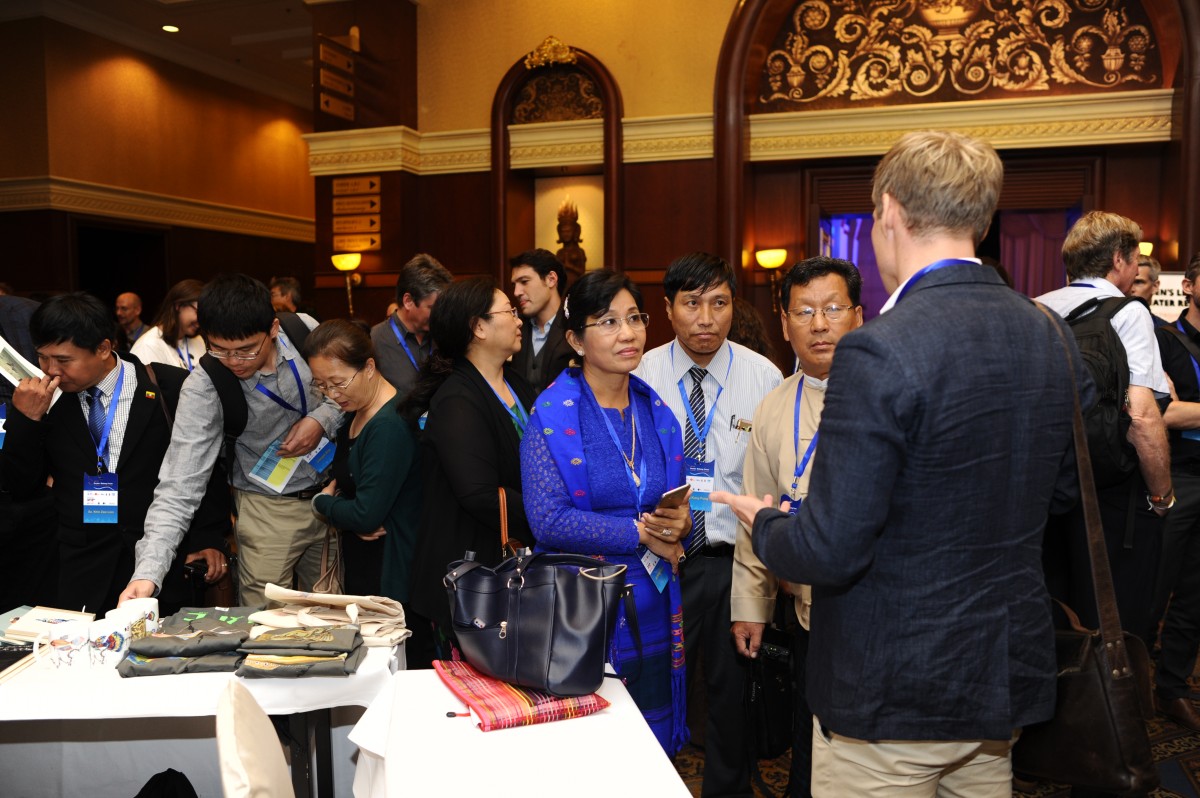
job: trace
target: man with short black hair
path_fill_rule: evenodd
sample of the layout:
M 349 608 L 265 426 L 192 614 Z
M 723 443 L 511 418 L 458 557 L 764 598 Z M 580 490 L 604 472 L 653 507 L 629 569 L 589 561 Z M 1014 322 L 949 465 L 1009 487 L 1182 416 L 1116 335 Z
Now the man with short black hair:
M 404 397 L 415 383 L 417 374 L 432 350 L 432 341 L 429 335 L 429 315 L 438 296 L 453 280 L 452 275 L 432 256 L 421 253 L 416 255 L 402 268 L 397 281 L 395 298 L 398 308 L 387 320 L 374 326 L 371 332 L 377 366 L 384 378 L 396 388 L 398 396 Z
M 744 468 L 743 491 L 748 495 L 787 495 L 796 506 L 807 496 L 810 476 L 817 460 L 818 429 L 837 342 L 844 336 L 862 325 L 861 291 L 862 277 L 850 261 L 821 256 L 798 262 L 782 279 L 779 295 L 782 331 L 801 369 L 765 396 L 755 412 Z M 811 715 L 805 696 L 805 667 L 808 649 L 811 588 L 782 582 L 754 554 L 750 527 L 739 523 L 735 548 L 731 596 L 732 635 L 737 653 L 752 659 L 758 656 L 766 623 L 772 622 L 780 589 L 792 595 L 798 624 L 792 647 L 794 704 L 793 739 L 788 795 L 803 798 L 810 795 L 812 734 Z
M 313 387 L 309 367 L 276 316 L 265 284 L 242 274 L 219 275 L 204 288 L 199 301 L 199 320 L 209 344 L 208 355 L 183 385 L 175 431 L 160 473 L 160 483 L 146 518 L 146 535 L 138 544 L 136 570 L 121 599 L 152 595 L 200 499 L 196 475 L 210 475 L 222 453 L 226 415 L 236 409 L 227 406 L 215 381 L 229 379 L 220 369 L 231 371 L 246 412 L 246 424 L 236 438 L 229 464 L 238 514 L 237 533 L 241 606 L 264 606 L 267 583 L 290 587 L 295 576 L 303 590 L 310 590 L 321 575 L 321 553 L 328 527 L 311 511 L 311 500 L 327 482 L 322 454 L 334 438 L 343 416 L 336 404 Z M 295 458 L 295 471 L 285 483 L 277 480 L 276 463 Z M 314 319 L 299 317 L 310 330 L 317 325 Z M 316 451 L 311 463 L 303 457 Z
M 567 290 L 565 268 L 549 250 L 535 249 L 520 254 L 511 260 L 513 295 L 521 314 L 528 322 L 522 326 L 522 349 L 511 358 L 514 368 L 539 393 L 567 367 L 574 353 L 564 336 L 565 324 L 561 314 L 562 300 Z
M 299 311 L 302 299 L 300 282 L 295 277 L 273 277 L 269 285 L 272 305 L 277 312 L 288 312 L 295 313 Z
M 705 761 L 702 795 L 752 795 L 742 699 L 746 664 L 736 653 L 730 635 L 730 593 L 737 519 L 727 506 L 714 506 L 707 497 L 714 490 L 741 491 L 743 466 L 753 415 L 762 398 L 782 381 L 781 372 L 771 361 L 745 347 L 727 340 L 732 323 L 736 278 L 730 265 L 719 256 L 698 252 L 675 259 L 664 275 L 665 309 L 675 333 L 674 340 L 646 353 L 634 374 L 646 381 L 670 408 L 684 429 L 685 476 L 692 487 L 693 530 L 684 542 L 686 560 L 680 569 L 683 611 L 685 657 L 690 683 L 701 670 L 705 681 L 696 687 L 706 695 L 707 716 L 703 741 Z
M 169 407 L 175 404 L 187 371 L 156 364 L 153 377 L 136 358 L 119 358 L 113 347 L 117 331 L 105 306 L 90 294 L 78 293 L 53 297 L 39 307 L 30 321 L 30 332 L 45 377 L 22 380 L 14 392 L 1 464 L 4 486 L 16 498 L 38 491 L 51 476 L 57 512 L 60 557 L 59 602 L 64 607 L 102 614 L 117 605 L 118 596 L 134 570 L 134 547 L 142 536 L 144 522 L 171 433 Z M 187 600 L 182 577 L 183 560 L 206 560 L 210 582 L 224 575 L 223 533 L 228 527 L 228 495 L 221 481 L 192 478 L 199 514 L 181 527 L 179 537 L 191 531 L 184 557 L 167 556 L 160 577 L 163 606 L 176 608 Z M 53 402 L 56 389 L 64 393 Z

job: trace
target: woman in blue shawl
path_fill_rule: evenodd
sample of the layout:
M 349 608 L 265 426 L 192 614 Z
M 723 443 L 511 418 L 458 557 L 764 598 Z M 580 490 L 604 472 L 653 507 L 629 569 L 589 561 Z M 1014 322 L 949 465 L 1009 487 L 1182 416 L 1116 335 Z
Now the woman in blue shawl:
M 637 619 L 627 617 L 622 603 L 608 657 L 666 752 L 672 757 L 688 741 L 680 590 L 676 571 L 684 553 L 680 543 L 691 528 L 686 503 L 679 510 L 655 507 L 663 492 L 684 484 L 681 428 L 669 409 L 648 385 L 630 374 L 641 361 L 648 319 L 637 287 L 622 274 L 593 270 L 573 285 L 564 304 L 567 340 L 582 357 L 582 369 L 568 368 L 539 396 L 520 450 L 526 514 L 540 550 L 585 554 L 628 565 L 626 582 L 633 585 Z

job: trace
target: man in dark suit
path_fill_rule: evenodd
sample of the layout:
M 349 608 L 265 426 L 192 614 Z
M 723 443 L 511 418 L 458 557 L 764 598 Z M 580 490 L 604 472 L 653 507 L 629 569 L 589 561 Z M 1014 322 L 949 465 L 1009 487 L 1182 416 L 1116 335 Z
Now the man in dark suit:
M 522 327 L 522 348 L 512 358 L 513 368 L 539 393 L 567 367 L 575 353 L 564 338 L 565 323 L 561 311 L 563 298 L 568 290 L 563 264 L 549 250 L 535 249 L 522 253 L 511 260 L 513 292 L 520 313 L 528 322 Z
M 1056 663 L 1049 601 L 1042 577 L 1041 540 L 1048 509 L 1069 505 L 1078 493 L 1072 455 L 1072 368 L 1092 390 L 1067 327 L 1006 287 L 994 270 L 975 259 L 974 248 L 990 224 L 1003 179 L 1002 164 L 991 146 L 960 134 L 924 130 L 904 136 L 882 160 L 875 174 L 873 241 L 880 274 L 892 294 L 880 317 L 841 338 L 832 367 L 808 496 L 794 517 L 757 498 L 722 495 L 753 528 L 754 551 L 781 579 L 814 585 L 807 695 L 814 713 L 812 793 L 816 796 L 957 794 L 991 798 L 1011 796 L 1010 750 L 1017 730 L 1054 714 Z
M 30 333 L 45 377 L 22 380 L 14 391 L 0 473 L 3 485 L 16 499 L 35 492 L 51 477 L 57 514 L 60 557 L 59 604 L 68 609 L 84 608 L 99 615 L 116 606 L 119 595 L 133 573 L 135 543 L 142 535 L 145 515 L 158 482 L 158 472 L 171 435 L 167 404 L 176 403 L 186 370 L 156 365 L 154 381 L 136 357 L 120 358 L 114 348 L 116 329 L 104 305 L 92 295 L 79 293 L 53 297 L 37 309 L 30 320 Z M 229 524 L 228 492 L 220 476 L 209 484 L 203 514 L 199 514 L 183 554 L 173 563 L 171 586 L 159 598 L 168 612 L 188 599 L 182 579 L 182 562 L 203 559 L 208 566 L 207 579 L 214 581 L 224 575 L 226 566 L 222 537 Z M 52 402 L 57 388 L 64 393 Z

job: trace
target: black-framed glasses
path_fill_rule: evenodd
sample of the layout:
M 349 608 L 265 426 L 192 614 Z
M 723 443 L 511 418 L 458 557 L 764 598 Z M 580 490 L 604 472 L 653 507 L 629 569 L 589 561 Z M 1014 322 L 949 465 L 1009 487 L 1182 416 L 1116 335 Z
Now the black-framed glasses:
M 211 356 L 218 359 L 230 359 L 242 361 L 249 361 L 255 359 L 262 351 L 270 337 L 269 332 L 258 345 L 255 351 L 239 351 L 215 349 L 210 346 L 206 352 Z
M 624 317 L 613 316 L 600 319 L 596 322 L 583 325 L 584 328 L 595 327 L 600 332 L 606 335 L 615 335 L 625 323 L 631 330 L 638 331 L 643 330 L 647 327 L 650 317 L 648 313 L 635 313 Z
M 854 306 L 850 305 L 830 305 L 822 308 L 805 307 L 794 310 L 786 310 L 787 315 L 796 323 L 801 326 L 808 326 L 819 311 L 827 321 L 836 322 L 842 319 Z
M 516 307 L 511 307 L 506 309 L 496 311 L 492 311 L 482 314 L 482 315 L 490 317 L 494 315 L 509 313 L 514 319 L 518 318 L 519 312 Z
M 311 386 L 320 392 L 327 395 L 336 391 L 339 394 L 344 394 L 354 380 L 362 371 L 358 370 L 348 379 L 341 383 L 332 383 L 327 385 L 319 382 L 315 379 L 310 381 Z

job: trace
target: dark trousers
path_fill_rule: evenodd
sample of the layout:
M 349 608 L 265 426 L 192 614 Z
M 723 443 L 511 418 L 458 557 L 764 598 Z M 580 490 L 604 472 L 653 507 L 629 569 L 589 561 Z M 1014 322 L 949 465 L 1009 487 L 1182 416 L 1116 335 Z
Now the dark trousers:
M 705 756 L 702 796 L 752 796 L 744 731 L 745 719 L 743 692 L 746 675 L 745 666 L 736 652 L 730 632 L 731 622 L 730 598 L 732 569 L 732 557 L 710 557 L 699 555 L 687 559 L 681 580 L 685 653 L 689 683 L 693 677 L 692 663 L 698 663 L 703 672 L 707 709 L 704 744 Z
M 1162 519 L 1147 508 L 1144 486 L 1138 474 L 1131 482 L 1098 491 L 1099 510 L 1122 628 L 1142 638 L 1148 649 L 1152 646 L 1157 622 L 1154 616 L 1155 591 L 1162 547 Z M 1098 615 L 1092 578 L 1082 508 L 1078 507 L 1068 515 L 1052 518 L 1046 529 L 1044 555 L 1047 586 L 1052 596 L 1063 601 L 1077 613 L 1086 627 L 1098 628 Z
M 806 697 L 806 664 L 810 632 L 797 624 L 791 649 L 793 684 L 793 739 L 791 764 L 786 795 L 790 798 L 811 798 L 812 736 L 812 712 Z
M 1161 634 L 1161 654 L 1155 677 L 1157 691 L 1164 699 L 1177 699 L 1188 695 L 1187 678 L 1192 674 L 1200 647 L 1200 476 L 1173 473 L 1172 479 L 1178 502 L 1167 514 L 1163 529 L 1162 566 L 1159 573 L 1159 602 L 1164 608 L 1169 600 Z
M 60 607 L 58 589 L 58 569 L 57 516 L 50 491 L 42 491 L 35 497 L 18 502 L 6 494 L 0 494 L 0 546 L 5 555 L 0 560 L 0 612 L 24 605 Z

